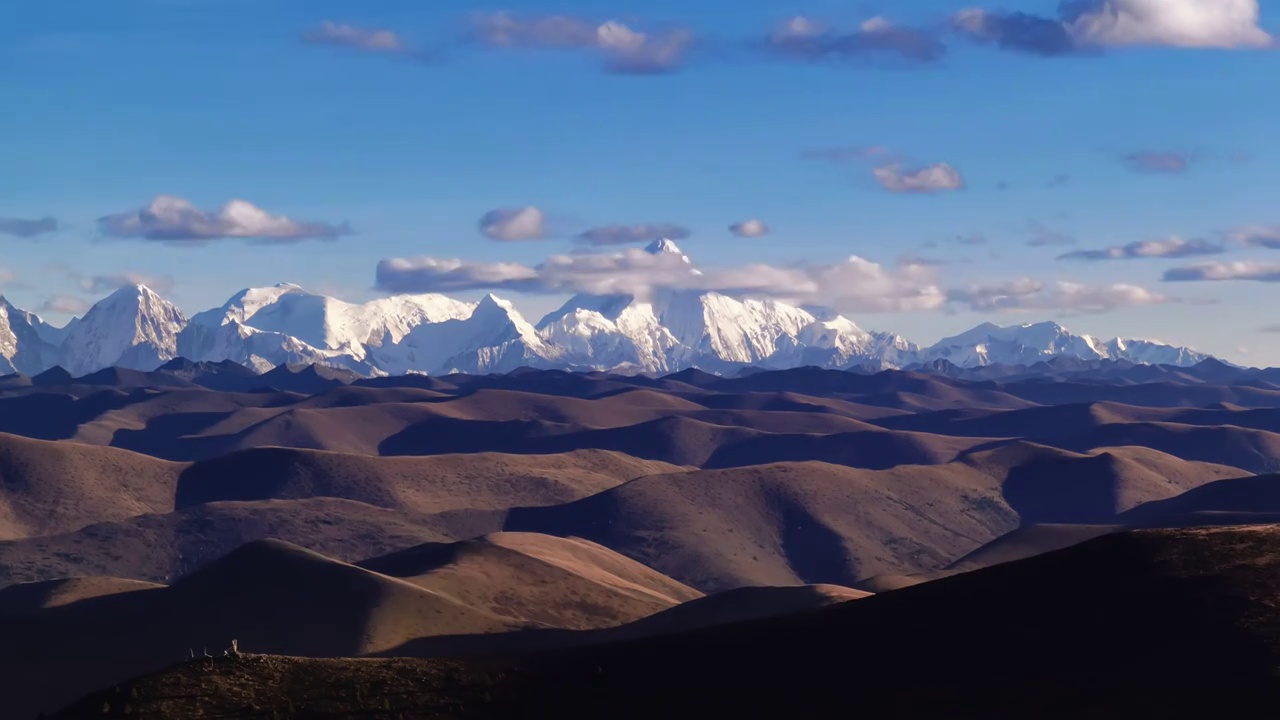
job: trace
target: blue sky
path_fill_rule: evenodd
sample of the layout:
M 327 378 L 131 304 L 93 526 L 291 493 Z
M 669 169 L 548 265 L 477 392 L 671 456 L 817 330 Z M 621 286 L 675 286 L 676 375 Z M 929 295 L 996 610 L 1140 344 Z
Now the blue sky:
M 1280 55 L 1266 45 L 1280 16 L 1247 17 L 1254 0 L 1098 0 L 1079 17 L 1059 17 L 1055 0 L 1009 0 L 961 18 L 958 2 L 595 1 L 482 4 L 460 0 L 347 0 L 11 0 L 0 7 L 0 86 L 8 100 L 0 117 L 0 292 L 59 323 L 125 278 L 146 277 L 188 313 L 219 304 L 241 287 L 289 281 L 356 301 L 395 289 L 450 289 L 470 298 L 492 287 L 535 318 L 581 286 L 576 263 L 548 281 L 543 260 L 588 247 L 572 237 L 590 228 L 668 223 L 688 230 L 680 244 L 713 281 L 775 297 L 835 305 L 862 325 L 928 343 L 988 319 L 1004 324 L 1054 319 L 1084 333 L 1162 338 L 1251 364 L 1280 364 L 1280 333 L 1271 332 L 1280 283 L 1280 209 L 1276 208 L 1275 78 L 1280 76 Z M 537 239 L 491 239 L 478 226 L 486 212 L 538 207 Z M 293 221 L 267 232 L 215 215 L 231 199 Z M 178 197 L 191 205 L 160 232 L 137 214 L 158 196 Z M 584 41 L 611 19 L 648 38 L 619 50 Z M 659 267 L 638 267 L 613 245 L 620 273 L 643 285 L 664 282 Z M 1156 240 L 1121 260 L 1057 258 Z M 769 233 L 739 238 L 727 228 L 748 219 L 761 219 Z M 404 272 L 376 288 L 378 263 L 397 257 Z M 845 264 L 854 254 L 878 265 L 853 271 Z M 32 222 L 56 219 L 57 231 L 36 232 Z M 1036 45 L 1048 36 L 1071 46 Z

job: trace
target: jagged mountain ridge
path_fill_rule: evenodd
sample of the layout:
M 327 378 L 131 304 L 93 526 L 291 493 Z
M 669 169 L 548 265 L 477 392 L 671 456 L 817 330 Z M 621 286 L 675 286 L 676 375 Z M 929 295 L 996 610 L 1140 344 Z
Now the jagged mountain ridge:
M 810 366 L 838 369 L 899 369 L 945 363 L 961 368 L 1032 365 L 1056 358 L 1189 367 L 1209 358 L 1193 350 L 1145 340 L 1108 340 L 1074 334 L 1054 322 L 1002 327 L 988 323 L 924 349 L 895 334 L 865 331 L 850 319 L 828 309 L 794 306 L 774 300 L 741 299 L 714 292 L 671 290 L 646 298 L 618 295 L 579 295 L 533 325 L 509 302 L 490 294 L 474 304 L 436 294 L 402 295 L 356 304 L 306 292 L 297 285 L 282 283 L 271 287 L 244 289 L 221 306 L 187 318 L 173 305 L 143 285 L 122 287 L 60 330 L 0 299 L 0 372 L 34 375 L 58 365 L 79 376 L 112 366 L 151 371 L 178 357 L 197 363 L 234 362 L 264 373 L 277 366 L 311 364 L 346 369 L 366 376 L 465 373 L 503 373 L 522 367 L 668 374 L 691 368 L 724 374 L 748 367 L 775 369 Z M 674 254 L 689 262 L 676 243 L 664 239 L 647 248 L 652 253 Z

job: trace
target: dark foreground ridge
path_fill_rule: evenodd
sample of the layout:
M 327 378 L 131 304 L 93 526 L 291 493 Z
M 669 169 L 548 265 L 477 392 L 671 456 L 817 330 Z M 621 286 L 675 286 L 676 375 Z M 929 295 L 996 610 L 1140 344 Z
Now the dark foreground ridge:
M 58 714 L 56 718 L 303 718 L 572 717 L 815 716 L 819 712 L 902 718 L 1147 717 L 1261 717 L 1280 695 L 1280 526 L 1137 531 L 1102 537 L 1071 548 L 808 613 L 509 661 L 403 660 L 314 660 L 256 657 L 198 660 L 97 693 Z

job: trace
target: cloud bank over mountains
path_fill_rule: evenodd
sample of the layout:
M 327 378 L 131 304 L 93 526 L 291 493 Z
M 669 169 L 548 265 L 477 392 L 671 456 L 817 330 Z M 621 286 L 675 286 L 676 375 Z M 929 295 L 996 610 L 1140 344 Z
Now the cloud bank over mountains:
M 0 300 L 0 373 L 38 374 L 58 365 L 78 376 L 114 365 L 149 371 L 180 357 L 197 362 L 236 362 L 263 372 L 284 364 L 318 364 L 348 369 L 363 375 L 508 372 L 523 367 L 665 373 L 690 368 L 723 373 L 744 367 L 900 368 L 943 360 L 963 366 L 1030 363 L 1065 355 L 1082 359 L 1189 365 L 1207 357 L 1188 349 L 1148 341 L 1099 339 L 1075 335 L 1052 322 L 1002 328 L 988 324 L 924 349 L 895 334 L 866 331 L 834 308 L 737 295 L 736 291 L 801 282 L 801 295 L 882 310 L 933 309 L 950 302 L 998 311 L 1071 307 L 1083 312 L 1165 301 L 1160 295 L 1132 286 L 1093 287 L 1028 280 L 947 291 L 926 285 L 931 268 L 910 263 L 890 270 L 858 258 L 829 267 L 698 271 L 672 241 L 661 241 L 646 249 L 590 257 L 585 269 L 567 256 L 532 269 L 487 268 L 489 281 L 473 270 L 464 282 L 447 279 L 460 268 L 437 262 L 387 262 L 379 279 L 405 293 L 358 304 L 312 294 L 288 283 L 240 291 L 221 306 L 188 317 L 144 284 L 127 284 L 86 310 L 75 298 L 51 297 L 45 308 L 85 314 L 59 329 Z M 506 282 L 509 288 L 526 290 L 542 283 L 579 293 L 535 324 L 525 319 L 512 303 L 490 294 L 473 303 L 422 291 L 424 281 L 434 290 Z M 99 287 L 126 278 L 85 278 L 85 287 Z M 659 268 L 662 276 L 682 281 L 657 287 L 652 277 Z M 625 262 L 631 269 L 616 276 L 608 262 Z M 570 286 L 565 277 L 582 277 Z
M 644 249 L 628 248 L 617 252 L 553 255 L 535 266 L 509 262 L 485 262 L 427 256 L 383 259 L 376 268 L 376 286 L 383 291 L 406 293 L 454 293 L 480 290 L 537 294 L 629 295 L 648 300 L 665 291 L 692 291 L 777 300 L 799 305 L 819 305 L 850 313 L 925 312 L 956 306 L 977 311 L 1058 310 L 1077 312 L 1106 312 L 1117 308 L 1167 303 L 1175 299 L 1131 284 L 1091 285 L 1067 282 L 1045 283 L 1031 279 L 946 289 L 938 265 L 908 259 L 891 267 L 854 255 L 834 264 L 798 263 L 787 265 L 760 263 L 715 267 L 695 267 L 678 247 L 666 240 Z

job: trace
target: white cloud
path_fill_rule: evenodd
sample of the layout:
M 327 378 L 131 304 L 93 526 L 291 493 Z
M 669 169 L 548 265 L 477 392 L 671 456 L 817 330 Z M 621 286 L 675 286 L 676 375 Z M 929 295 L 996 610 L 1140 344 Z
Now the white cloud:
M 1167 282 L 1208 282 L 1235 281 L 1280 282 L 1280 263 L 1266 263 L 1251 261 L 1237 261 L 1228 263 L 1207 263 L 1172 269 L 1165 272 L 1163 279 Z
M 1083 43 L 1114 46 L 1133 45 L 1159 45 L 1181 47 L 1245 48 L 1266 46 L 1272 43 L 1270 35 L 1259 27 L 1260 13 L 1259 0 L 1103 0 L 1091 4 L 1068 22 L 1069 31 Z
M 688 29 L 678 28 L 657 32 L 642 32 L 616 20 L 597 23 L 568 15 L 556 15 L 522 18 L 506 12 L 473 15 L 472 27 L 477 39 L 490 47 L 582 49 L 593 50 L 601 54 L 608 69 L 614 72 L 643 74 L 667 72 L 679 69 L 694 41 L 694 36 Z
M 825 22 L 803 16 L 796 16 L 781 24 L 766 40 L 769 50 L 784 56 L 810 61 L 862 58 L 896 57 L 915 62 L 933 62 L 941 59 L 946 53 L 946 46 L 931 33 L 919 29 L 899 27 L 880 15 L 862 22 L 856 31 L 845 32 L 833 31 Z
M 397 34 L 388 30 L 368 29 L 329 21 L 325 21 L 317 28 L 304 33 L 303 38 L 307 43 L 345 47 L 371 52 L 398 53 L 405 51 L 405 44 Z
M 769 234 L 770 230 L 767 224 L 758 219 L 751 219 L 745 221 L 733 224 L 729 228 L 732 233 L 740 237 L 749 238 L 757 238 Z
M 1171 302 L 1178 300 L 1130 283 L 1094 285 L 1065 281 L 1046 283 L 1031 278 L 945 289 L 936 264 L 907 261 L 889 267 L 855 255 L 831 264 L 772 265 L 761 263 L 695 269 L 680 252 L 655 254 L 632 248 L 617 253 L 555 255 L 535 267 L 516 263 L 490 263 L 426 257 L 387 259 L 377 265 L 377 286 L 386 291 L 412 293 L 486 290 L 546 294 L 621 294 L 647 298 L 663 290 L 687 290 L 776 299 L 797 304 L 829 307 L 848 313 L 928 312 L 959 306 L 979 312 L 1039 310 L 1093 313 Z
M 1220 242 L 1204 239 L 1186 239 L 1178 237 L 1172 237 L 1164 240 L 1139 241 L 1122 246 L 1096 250 L 1084 250 L 1067 253 L 1057 258 L 1064 260 L 1082 260 L 1091 261 L 1133 259 L 1171 259 L 1220 254 L 1226 252 L 1226 247 Z
M 13 281 L 16 276 L 11 270 L 3 266 L 0 266 L 0 283 L 7 283 Z
M 349 226 L 315 222 L 297 221 L 282 215 L 273 215 L 244 200 L 232 200 L 216 211 L 201 210 L 182 198 L 158 195 L 147 207 L 135 211 L 105 216 L 99 220 L 99 228 L 104 234 L 112 237 L 141 239 L 179 244 L 192 244 L 221 239 L 241 239 L 259 243 L 287 243 L 313 239 L 333 239 L 351 232 Z
M 378 287 L 397 293 L 458 292 L 479 289 L 521 289 L 526 285 L 533 286 L 539 276 L 535 269 L 516 263 L 483 263 L 467 262 L 456 259 L 440 259 L 428 257 L 386 259 L 378 263 L 376 275 Z
M 1038 310 L 1101 313 L 1121 308 L 1161 304 L 1174 301 L 1174 299 L 1139 286 L 1129 284 L 1091 285 L 1067 281 L 1059 281 L 1049 284 L 1027 278 L 1007 282 L 987 285 L 977 284 L 951 291 L 948 297 L 949 301 L 966 305 L 974 311 L 987 312 Z
M 886 190 L 897 193 L 920 194 L 933 194 L 964 189 L 965 185 L 961 173 L 945 162 L 914 169 L 904 169 L 902 165 L 896 163 L 876 168 L 872 171 L 876 179 Z
M 965 9 L 952 16 L 952 27 L 980 41 L 994 43 L 1006 49 L 1043 55 L 1065 55 L 1093 48 L 1147 46 L 1244 49 L 1270 47 L 1276 42 L 1260 25 L 1260 0 L 1075 0 L 1062 4 L 1057 18 L 1020 13 L 993 12 L 977 8 Z
M 521 19 L 505 11 L 489 14 L 478 14 L 472 17 L 473 29 L 480 40 L 486 44 L 497 47 L 544 47 L 581 48 L 594 46 L 598 38 L 598 27 L 581 19 L 562 15 L 556 15 Z
M 536 207 L 529 206 L 521 208 L 508 208 L 492 210 L 484 215 L 479 222 L 481 233 L 492 239 L 502 241 L 515 241 L 541 239 L 545 237 L 545 225 L 546 221 L 544 213 Z
M 652 254 L 635 248 L 612 254 L 557 255 L 534 267 L 503 263 L 475 263 L 426 257 L 384 260 L 377 268 L 378 287 L 394 292 L 443 292 L 481 289 L 554 294 L 570 293 L 625 294 L 647 297 L 660 290 L 695 290 L 764 297 L 836 307 L 847 312 L 888 312 L 938 309 L 947 299 L 936 283 L 936 269 L 918 266 L 888 268 L 856 256 L 832 265 L 799 265 L 788 267 L 754 264 L 697 270 L 679 253 Z

